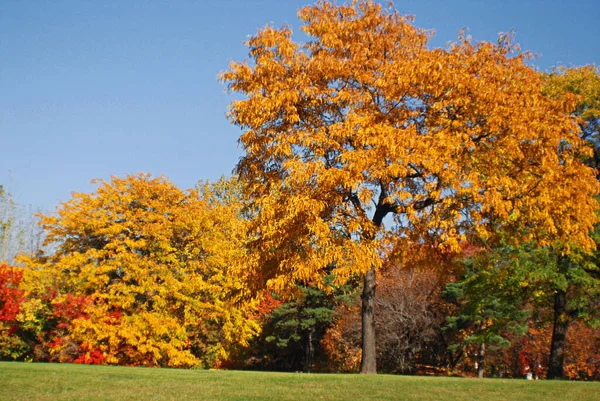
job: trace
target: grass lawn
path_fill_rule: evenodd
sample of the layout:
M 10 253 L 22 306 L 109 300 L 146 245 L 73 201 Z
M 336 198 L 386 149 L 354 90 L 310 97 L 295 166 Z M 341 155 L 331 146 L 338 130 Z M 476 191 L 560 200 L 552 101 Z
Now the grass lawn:
M 419 377 L 383 375 L 371 376 L 332 374 L 305 374 L 261 372 L 184 370 L 54 364 L 0 362 L 0 400 L 221 400 L 441 400 L 461 401 L 466 400 L 572 400 L 577 401 L 600 400 L 600 383 L 553 381 L 540 381 Z

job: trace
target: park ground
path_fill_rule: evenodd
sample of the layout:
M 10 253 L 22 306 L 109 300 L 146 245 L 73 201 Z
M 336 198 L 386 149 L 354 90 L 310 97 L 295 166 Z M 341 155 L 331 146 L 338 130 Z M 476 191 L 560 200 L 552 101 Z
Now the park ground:
M 485 379 L 481 380 L 466 378 L 341 374 L 313 374 L 208 370 L 191 370 L 32 363 L 0 362 L 0 400 L 6 401 L 15 400 L 454 400 L 483 400 L 487 401 L 504 400 L 571 400 L 582 401 L 600 400 L 600 382 L 535 381 L 500 379 Z

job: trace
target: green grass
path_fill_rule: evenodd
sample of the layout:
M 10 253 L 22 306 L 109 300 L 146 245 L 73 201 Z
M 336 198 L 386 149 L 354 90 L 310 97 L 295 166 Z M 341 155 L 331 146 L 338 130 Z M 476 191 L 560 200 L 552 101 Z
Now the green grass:
M 458 378 L 418 377 L 383 375 L 371 376 L 332 374 L 303 374 L 260 372 L 184 370 L 27 363 L 0 362 L 0 400 L 334 400 L 483 400 L 487 401 L 502 400 L 600 400 L 600 383 L 486 379 L 482 380 Z

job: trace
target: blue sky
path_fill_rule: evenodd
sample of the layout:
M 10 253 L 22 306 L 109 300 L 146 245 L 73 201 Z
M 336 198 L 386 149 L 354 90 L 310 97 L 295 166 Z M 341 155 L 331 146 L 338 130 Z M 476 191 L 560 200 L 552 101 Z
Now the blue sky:
M 88 192 L 93 190 L 91 179 L 141 172 L 165 175 L 182 188 L 192 187 L 200 179 L 213 179 L 230 174 L 241 154 L 236 142 L 241 131 L 226 120 L 225 114 L 230 97 L 215 76 L 226 68 L 231 60 L 243 60 L 248 53 L 242 42 L 265 24 L 289 24 L 298 33 L 296 10 L 312 1 L 289 0 L 155 1 L 127 0 L 90 0 L 22 1 L 0 0 L 0 184 L 7 186 L 19 203 L 50 211 L 61 201 L 68 201 L 72 191 Z M 555 65 L 600 64 L 600 0 L 523 0 L 519 1 L 463 0 L 406 0 L 394 2 L 400 13 L 416 15 L 416 26 L 437 30 L 432 46 L 441 46 L 455 38 L 458 30 L 466 26 L 475 40 L 496 40 L 498 33 L 513 29 L 522 48 L 541 55 L 534 63 L 540 70 Z

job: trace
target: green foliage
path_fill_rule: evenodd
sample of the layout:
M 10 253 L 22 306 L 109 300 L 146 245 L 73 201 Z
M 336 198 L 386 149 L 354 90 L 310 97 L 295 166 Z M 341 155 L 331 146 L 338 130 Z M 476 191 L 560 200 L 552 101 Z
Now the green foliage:
M 341 303 L 349 301 L 344 293 L 349 289 L 346 287 L 338 288 L 337 292 L 327 293 L 312 286 L 299 286 L 299 296 L 282 304 L 268 315 L 264 323 L 262 335 L 257 344 L 261 351 L 263 368 L 276 368 L 280 370 L 302 371 L 309 372 L 313 370 L 313 362 L 316 357 L 320 361 L 324 360 L 320 343 L 327 329 L 333 321 L 335 308 Z
M 463 270 L 458 276 L 457 280 L 446 285 L 444 295 L 447 300 L 456 302 L 458 306 L 456 315 L 447 317 L 447 329 L 453 331 L 462 331 L 463 344 L 480 343 L 505 347 L 509 345 L 509 341 L 505 338 L 507 332 L 525 333 L 525 322 L 529 313 L 524 307 L 529 298 L 528 277 L 531 268 L 544 262 L 545 252 L 523 245 L 517 247 L 506 245 L 491 251 L 481 251 L 464 260 Z
M 273 334 L 265 338 L 267 342 L 275 342 L 276 346 L 280 348 L 286 348 L 292 343 L 298 343 L 303 339 L 307 332 L 328 324 L 332 321 L 333 311 L 332 307 L 333 303 L 329 302 L 324 292 L 315 288 L 307 287 L 301 287 L 302 297 L 299 301 L 285 303 L 279 308 L 273 311 L 267 324 L 273 328 Z
M 565 328 L 578 320 L 594 324 L 598 322 L 598 307 L 600 303 L 600 285 L 598 263 L 598 250 L 588 254 L 573 246 L 571 254 L 562 254 L 553 247 L 540 247 L 535 243 L 528 243 L 517 246 L 504 241 L 495 249 L 481 249 L 474 256 L 464 260 L 463 270 L 458 274 L 457 281 L 446 285 L 445 297 L 457 303 L 457 314 L 447 318 L 447 330 L 461 333 L 461 342 L 453 345 L 453 349 L 470 344 L 491 344 L 498 346 L 518 345 L 519 340 L 530 324 L 545 326 L 557 318 Z M 564 339 L 552 337 L 552 349 L 565 349 Z M 566 301 L 565 309 L 557 309 L 555 296 L 563 293 Z M 596 226 L 591 236 L 598 246 L 600 227 Z M 549 314 L 537 313 L 543 310 L 554 312 Z M 550 361 L 556 354 L 551 352 Z M 560 366 L 562 362 L 554 362 Z

